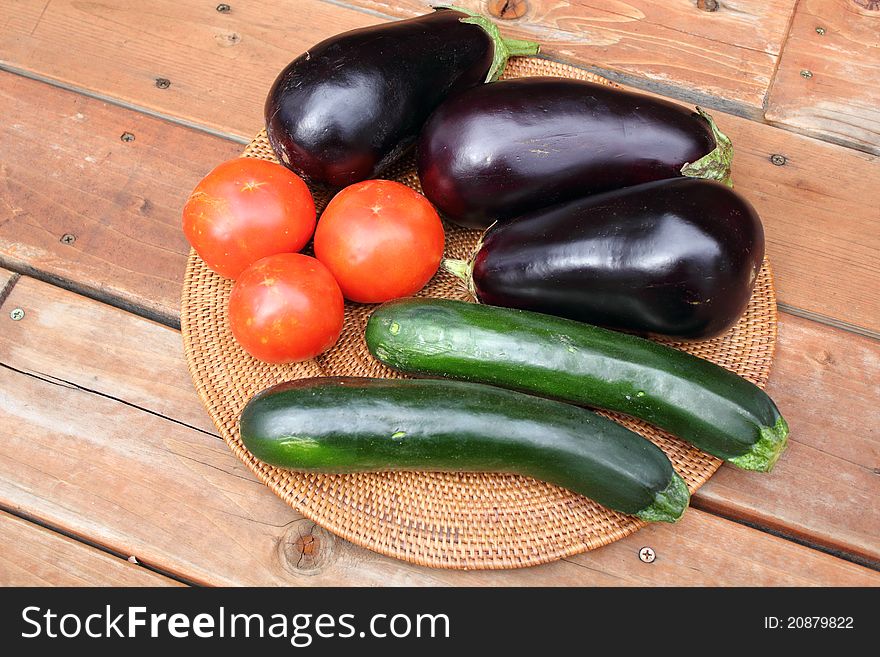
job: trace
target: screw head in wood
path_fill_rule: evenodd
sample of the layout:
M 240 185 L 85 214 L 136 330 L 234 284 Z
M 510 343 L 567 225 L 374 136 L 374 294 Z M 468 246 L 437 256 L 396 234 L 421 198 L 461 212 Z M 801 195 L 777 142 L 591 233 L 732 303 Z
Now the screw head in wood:
M 770 156 L 770 160 L 773 164 L 777 166 L 781 166 L 785 165 L 787 161 L 786 157 L 780 154 L 774 154 Z
M 528 10 L 528 2 L 525 0 L 490 0 L 487 7 L 488 11 L 493 17 L 505 20 L 514 20 L 520 18 L 525 15 Z
M 155 82 L 155 86 L 160 89 L 165 89 L 169 88 L 171 84 L 170 80 L 163 78 L 156 78 Z
M 656 554 L 654 550 L 650 547 L 645 546 L 639 550 L 639 557 L 642 562 L 646 563 L 650 563 L 654 562 L 656 558 Z
M 216 11 L 222 13 L 227 13 L 231 11 L 231 7 L 229 4 L 221 3 L 223 4 L 218 4 L 216 8 Z
M 66 245 L 72 245 L 76 240 L 76 236 L 72 234 L 65 234 L 60 238 L 60 242 Z
M 120 137 L 121 141 L 126 142 L 131 142 L 135 140 L 135 136 L 131 133 L 126 131 Z
M 826 34 L 826 29 L 820 26 L 815 28 L 816 33 L 821 36 Z
M 813 73 L 809 70 L 805 69 L 800 71 L 801 78 L 802 77 L 806 79 L 809 79 L 813 77 Z
M 22 319 L 25 315 L 24 311 L 20 308 L 14 308 L 10 313 L 10 318 L 14 321 L 18 321 Z

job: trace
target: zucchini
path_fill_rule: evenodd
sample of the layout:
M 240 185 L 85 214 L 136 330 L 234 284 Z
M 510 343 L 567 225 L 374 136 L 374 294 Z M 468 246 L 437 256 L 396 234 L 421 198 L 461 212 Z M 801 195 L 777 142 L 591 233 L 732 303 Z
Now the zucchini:
M 411 298 L 389 302 L 373 312 L 366 328 L 366 342 L 372 354 L 383 363 L 402 372 L 475 381 L 626 414 L 658 426 L 708 452 L 746 470 L 769 471 L 785 447 L 789 428 L 771 398 L 755 385 L 717 365 L 681 351 L 636 336 L 615 332 L 570 320 L 530 312 L 448 300 Z
M 577 406 L 475 383 L 444 380 L 407 380 L 348 377 L 320 377 L 283 383 L 257 394 L 243 409 L 239 422 L 242 441 L 254 456 L 271 465 L 302 471 L 334 473 L 397 470 L 436 471 L 477 471 L 521 474 L 557 484 L 609 507 L 648 521 L 675 521 L 682 515 L 689 499 L 688 487 L 676 473 L 665 454 L 651 442 L 610 420 Z

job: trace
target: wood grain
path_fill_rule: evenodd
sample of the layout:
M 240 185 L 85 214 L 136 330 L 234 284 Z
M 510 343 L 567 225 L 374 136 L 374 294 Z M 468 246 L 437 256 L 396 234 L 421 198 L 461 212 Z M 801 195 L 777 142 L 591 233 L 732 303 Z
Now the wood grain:
M 701 508 L 784 533 L 833 550 L 844 550 L 880 567 L 880 425 L 880 342 L 832 329 L 801 318 L 783 315 L 779 330 L 776 361 L 767 389 L 790 423 L 792 443 L 771 474 L 759 477 L 724 465 L 700 491 L 694 503 Z
M 230 13 L 216 12 L 217 2 L 180 2 L 176 0 L 144 0 L 140 2 L 82 2 L 75 0 L 14 0 L 0 3 L 0 62 L 155 111 L 249 139 L 263 126 L 262 107 L 268 89 L 277 74 L 290 61 L 316 43 L 340 32 L 383 21 L 377 16 L 317 0 L 253 1 L 233 3 Z M 170 87 L 157 88 L 157 78 L 170 80 Z
M 0 7 L 0 61 L 47 77 L 248 138 L 260 123 L 263 98 L 275 76 L 290 60 L 325 38 L 347 30 L 392 19 L 428 13 L 428 0 L 377 1 L 257 0 L 235 4 L 229 13 L 217 13 L 214 3 L 180 3 L 169 0 L 149 0 L 137 3 L 86 3 L 73 0 L 15 0 Z M 733 105 L 738 113 L 760 115 L 795 0 L 726 0 L 716 12 L 701 11 L 692 0 L 617 0 L 613 2 L 532 0 L 524 17 L 514 21 L 500 21 L 508 34 L 542 42 L 546 56 L 609 71 L 637 85 L 721 107 Z M 486 12 L 483 0 L 464 0 L 461 5 Z M 170 80 L 169 88 L 156 89 L 155 80 L 160 77 Z
M 782 54 L 769 96 L 766 117 L 770 121 L 826 139 L 880 155 L 880 7 L 851 0 L 802 0 L 797 6 L 788 41 Z
M 716 108 L 733 108 L 736 113 L 759 117 L 796 1 L 729 0 L 713 12 L 701 11 L 694 0 L 616 0 L 612 2 L 597 0 L 528 0 L 524 15 L 513 20 L 497 20 L 505 35 L 539 41 L 543 56 L 586 67 L 639 87 L 682 99 L 695 100 Z M 401 18 L 424 14 L 431 3 L 426 0 L 344 0 L 343 4 L 371 9 Z M 456 5 L 485 13 L 489 13 L 489 4 L 483 0 L 463 0 Z
M 0 268 L 0 305 L 10 290 L 12 281 L 15 276 L 13 272 Z
M 643 532 L 587 556 L 515 573 L 455 573 L 422 569 L 377 556 L 329 535 L 288 508 L 252 476 L 217 437 L 179 422 L 203 410 L 194 390 L 177 386 L 187 377 L 177 331 L 26 277 L 18 281 L 8 301 L 26 309 L 26 319 L 0 332 L 0 401 L 14 419 L 0 442 L 0 501 L 121 552 L 134 554 L 143 562 L 198 583 L 433 584 L 539 584 L 750 583 L 752 578 L 777 584 L 871 582 L 877 573 L 692 509 L 685 524 L 652 529 L 648 536 L 662 546 L 669 565 L 651 570 L 636 557 L 646 538 Z M 853 515 L 865 512 L 846 499 L 849 482 L 827 492 L 840 497 L 836 517 L 816 516 L 817 533 L 833 534 L 836 527 L 859 526 Z M 765 565 L 796 558 L 817 564 L 811 571 Z M 734 568 L 732 554 L 718 553 L 718 545 L 741 547 L 740 564 Z M 321 548 L 304 560 L 302 546 L 316 541 Z M 804 497 L 814 491 L 791 473 Z M 90 344 L 109 332 L 115 344 L 102 348 L 108 341 Z M 773 480 L 778 487 L 793 487 L 790 478 Z M 742 495 L 738 486 L 730 486 L 729 496 Z M 753 484 L 752 474 L 743 484 L 748 490 Z
M 733 177 L 737 190 L 753 203 L 762 218 L 767 241 L 767 251 L 774 270 L 778 300 L 788 305 L 838 319 L 880 334 L 880 229 L 880 186 L 869 181 L 880 181 L 880 158 L 769 127 L 722 115 L 718 122 L 727 129 L 736 149 Z M 786 164 L 777 167 L 770 161 L 773 155 L 782 155 Z
M 0 125 L 0 151 L 17 154 L 0 162 L 0 264 L 53 280 L 61 280 L 73 288 L 173 324 L 177 321 L 180 287 L 188 248 L 179 227 L 180 209 L 191 187 L 218 162 L 241 153 L 239 145 L 11 74 L 0 72 L 0 98 L 12 120 Z M 727 115 L 717 115 L 722 128 L 729 133 L 737 148 L 734 175 L 739 190 L 755 204 L 763 219 L 780 302 L 875 331 L 880 331 L 880 266 L 875 255 L 880 249 L 880 187 L 865 182 L 880 177 L 879 158 Z M 776 153 L 788 158 L 784 166 L 774 166 L 769 159 Z M 77 236 L 73 246 L 59 241 L 66 232 Z M 126 143 L 118 139 L 125 130 L 135 135 L 135 141 Z M 816 170 L 835 172 L 831 175 L 815 175 Z
M 832 586 L 842 586 L 851 583 L 856 586 L 875 586 L 880 574 L 873 570 L 871 577 L 863 577 L 867 568 L 850 573 L 828 573 L 828 555 L 812 550 L 794 554 L 790 549 L 793 543 L 764 533 L 741 533 L 742 525 L 734 525 L 718 517 L 705 514 L 691 508 L 676 526 L 652 525 L 609 547 L 621 544 L 617 550 L 605 548 L 572 557 L 571 562 L 590 569 L 601 567 L 603 571 L 620 576 L 627 584 L 642 586 L 679 586 L 683 584 L 698 586 L 814 586 L 818 581 L 833 579 Z M 649 546 L 655 551 L 656 561 L 642 568 L 633 568 L 631 563 L 641 546 Z
M 172 586 L 181 586 L 178 582 L 116 557 L 47 529 L 0 511 L 0 542 L 3 546 L 0 556 L 0 586 Z
M 0 72 L 0 102 L 6 118 L 0 126 L 0 253 L 0 265 L 68 283 L 81 291 L 173 322 L 177 320 L 180 289 L 188 246 L 180 228 L 180 211 L 190 190 L 217 162 L 240 155 L 240 145 L 8 73 Z M 124 143 L 120 135 L 128 131 L 135 140 Z M 65 234 L 76 239 L 70 245 L 61 241 Z

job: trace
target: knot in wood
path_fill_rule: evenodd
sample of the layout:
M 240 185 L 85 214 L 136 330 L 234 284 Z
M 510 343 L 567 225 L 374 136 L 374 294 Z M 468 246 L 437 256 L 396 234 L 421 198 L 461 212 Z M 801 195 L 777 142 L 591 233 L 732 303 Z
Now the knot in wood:
M 282 564 L 289 572 L 299 575 L 315 575 L 319 573 L 335 560 L 335 536 L 308 519 L 301 519 L 291 524 L 278 543 L 279 555 Z
M 488 11 L 493 17 L 505 20 L 514 20 L 522 17 L 527 13 L 529 6 L 527 0 L 491 0 L 488 4 Z
M 696 4 L 698 8 L 704 11 L 711 12 L 717 11 L 720 7 L 720 3 L 716 0 L 697 0 Z

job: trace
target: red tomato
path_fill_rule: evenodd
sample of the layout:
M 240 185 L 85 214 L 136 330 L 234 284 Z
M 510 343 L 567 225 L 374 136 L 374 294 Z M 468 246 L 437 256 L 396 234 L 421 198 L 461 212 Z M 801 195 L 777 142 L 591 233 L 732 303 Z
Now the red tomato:
M 300 251 L 313 234 L 316 218 L 314 202 L 308 187 L 301 178 L 281 165 L 254 158 L 237 158 L 220 164 L 197 185 L 185 205 L 183 212 L 183 230 L 189 242 L 208 266 L 222 276 L 234 279 L 249 265 L 266 256 L 278 253 Z
M 230 294 L 228 310 L 232 333 L 241 346 L 254 357 L 270 363 L 286 363 L 308 360 L 332 347 L 340 335 L 344 318 L 344 300 L 338 285 L 327 268 L 314 258 L 302 254 L 286 253 L 269 256 L 254 263 L 239 276 Z
M 444 250 L 444 231 L 438 214 L 426 198 L 403 184 L 385 180 L 369 180 L 346 187 L 333 198 L 320 218 L 314 240 L 315 255 L 332 272 L 347 299 L 364 303 L 376 303 L 413 294 L 421 289 L 437 271 Z

